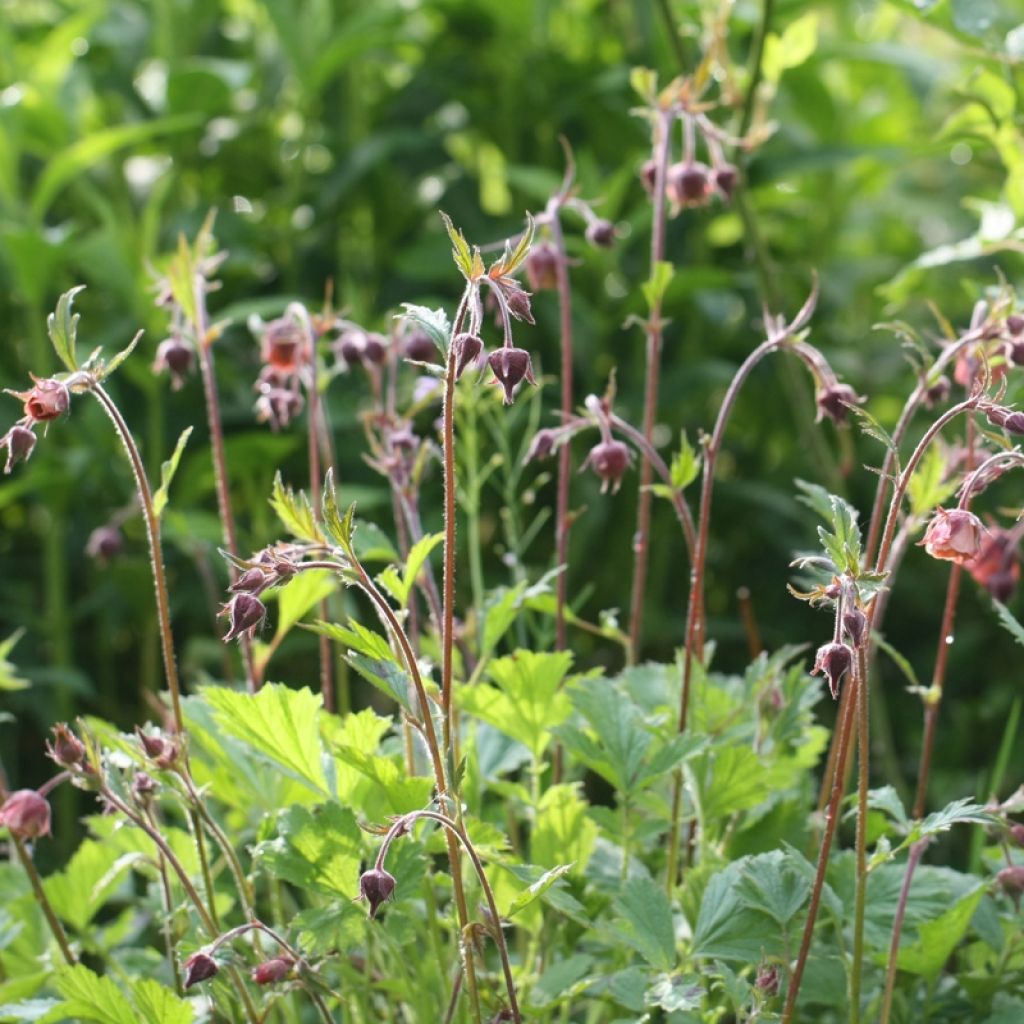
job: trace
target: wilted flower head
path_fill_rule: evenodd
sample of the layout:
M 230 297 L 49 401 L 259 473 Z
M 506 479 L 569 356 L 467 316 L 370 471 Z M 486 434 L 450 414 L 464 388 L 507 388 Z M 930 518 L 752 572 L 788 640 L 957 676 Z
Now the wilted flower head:
M 0 448 L 7 448 L 7 456 L 4 470 L 5 474 L 9 474 L 17 462 L 28 460 L 33 452 L 37 439 L 35 433 L 27 426 L 21 423 L 16 423 L 0 439 Z
M 219 966 L 214 958 L 207 952 L 200 950 L 188 957 L 183 964 L 185 974 L 184 979 L 184 988 L 188 989 L 217 975 L 219 971 Z
M 33 376 L 34 385 L 30 390 L 23 392 L 7 391 L 23 402 L 25 415 L 31 422 L 48 422 L 66 413 L 70 404 L 70 393 L 68 387 L 61 381 L 54 378 L 38 379 Z
M 691 161 L 684 161 L 674 164 L 668 168 L 666 186 L 667 194 L 675 210 L 687 207 L 705 206 L 710 194 L 711 184 L 708 166 L 702 163 Z
M 849 410 L 849 406 L 859 404 L 864 401 L 864 397 L 858 395 L 852 387 L 837 381 L 833 381 L 820 386 L 815 397 L 818 410 L 816 421 L 820 422 L 825 416 L 837 424 L 845 423 Z
M 525 262 L 525 271 L 531 290 L 555 289 L 557 285 L 557 274 L 560 257 L 557 247 L 551 241 L 543 241 L 533 245 Z
M 262 962 L 252 969 L 251 975 L 252 979 L 256 984 L 263 985 L 273 984 L 281 981 L 288 977 L 294 966 L 295 961 L 291 957 L 280 955 Z
M 287 426 L 302 409 L 305 402 L 300 391 L 296 389 L 271 385 L 263 383 L 259 385 L 260 393 L 255 404 L 255 412 L 258 422 L 268 422 L 274 432 Z
M 14 837 L 24 840 L 30 840 L 51 834 L 51 813 L 48 801 L 35 790 L 24 789 L 11 792 L 0 808 L 0 826 L 6 827 Z
M 852 668 L 854 651 L 846 644 L 833 642 L 821 646 L 817 652 L 814 666 L 811 674 L 815 675 L 822 671 L 827 678 L 831 693 L 834 699 L 838 698 L 839 690 L 842 679 Z
M 977 555 L 963 562 L 964 566 L 977 583 L 986 588 L 995 599 L 1005 604 L 1012 596 L 1020 580 L 1020 561 L 1016 541 L 1011 533 L 1000 528 L 990 528 L 983 538 Z
M 183 385 L 185 378 L 192 368 L 195 357 L 193 347 L 180 337 L 172 336 L 162 341 L 158 346 L 152 369 L 154 373 L 170 373 L 172 390 L 178 391 Z
M 104 565 L 118 556 L 123 548 L 123 539 L 121 531 L 117 525 L 109 523 L 95 528 L 91 533 L 88 539 L 85 550 L 87 555 Z
M 979 553 L 984 532 L 984 528 L 977 516 L 965 509 L 957 508 L 950 510 L 939 508 L 929 523 L 921 543 L 932 557 L 963 564 L 972 559 Z
M 246 633 L 251 638 L 266 619 L 266 607 L 258 598 L 246 593 L 237 593 L 220 613 L 229 617 L 230 628 L 222 639 L 226 643 Z
M 613 494 L 617 492 L 621 484 L 621 480 L 632 460 L 632 454 L 627 445 L 620 441 L 609 439 L 600 442 L 592 448 L 580 468 L 581 472 L 589 467 L 602 479 L 601 493 L 606 493 L 610 486 Z
M 360 899 L 366 900 L 369 905 L 371 918 L 375 917 L 379 907 L 391 897 L 394 891 L 396 883 L 394 877 L 382 868 L 372 868 L 361 875 L 359 883 L 360 889 Z
M 46 743 L 47 754 L 55 763 L 65 768 L 72 768 L 81 764 L 84 759 L 86 751 L 84 745 L 65 723 L 58 723 L 53 728 L 53 740 Z
M 309 339 L 306 331 L 294 318 L 285 316 L 271 321 L 264 326 L 261 344 L 261 357 L 263 362 L 285 373 L 294 373 L 308 358 L 307 348 Z
M 504 346 L 492 352 L 488 360 L 489 365 L 504 393 L 504 405 L 512 404 L 516 388 L 524 379 L 534 385 L 538 384 L 533 374 L 530 354 L 524 349 Z

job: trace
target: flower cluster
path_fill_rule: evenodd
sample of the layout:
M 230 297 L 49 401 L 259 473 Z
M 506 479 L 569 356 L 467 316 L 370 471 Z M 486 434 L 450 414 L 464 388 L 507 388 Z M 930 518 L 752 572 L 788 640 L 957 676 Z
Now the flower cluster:
M 4 472 L 9 474 L 16 463 L 30 459 L 37 440 L 34 430 L 39 423 L 45 424 L 66 414 L 70 406 L 70 391 L 66 383 L 56 378 L 39 379 L 33 376 L 33 387 L 22 393 L 5 388 L 5 393 L 10 394 L 22 401 L 24 414 L 0 439 L 0 448 L 7 448 L 7 455 Z
M 303 385 L 303 369 L 312 364 L 315 341 L 305 309 L 291 308 L 285 316 L 257 326 L 260 338 L 261 369 L 254 387 L 257 397 L 254 408 L 257 420 L 262 423 L 268 423 L 275 432 L 287 426 L 304 408 Z

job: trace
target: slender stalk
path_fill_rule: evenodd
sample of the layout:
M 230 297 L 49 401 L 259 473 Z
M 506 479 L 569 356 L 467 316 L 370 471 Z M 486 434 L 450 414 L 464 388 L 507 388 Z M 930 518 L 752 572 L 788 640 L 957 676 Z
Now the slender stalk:
M 879 1019 L 880 1024 L 888 1024 L 891 1010 L 897 967 L 900 937 L 905 916 L 913 875 L 929 843 L 927 837 L 913 844 L 910 849 L 907 866 L 898 898 L 887 964 L 883 998 Z
M 561 358 L 561 410 L 563 418 L 571 416 L 573 408 L 573 334 L 570 280 L 568 270 L 568 260 L 560 218 L 560 205 L 564 197 L 561 192 L 549 205 L 550 217 L 548 221 L 553 243 L 557 251 L 555 270 L 559 307 Z M 568 444 L 559 449 L 558 457 L 555 523 L 556 565 L 561 568 L 556 580 L 555 649 L 561 651 L 566 647 L 566 627 L 565 612 L 568 590 L 568 559 L 570 522 L 569 511 L 571 471 L 571 453 Z
M 649 556 L 649 537 L 652 496 L 650 490 L 653 470 L 647 460 L 641 466 L 637 507 L 637 524 L 633 542 L 634 560 L 629 637 L 633 659 L 638 657 Z M 655 171 L 652 202 L 651 273 L 653 277 L 659 263 L 664 262 L 666 223 L 665 183 L 670 153 L 671 126 L 675 113 L 674 108 L 657 111 L 654 132 Z M 649 446 L 653 446 L 652 442 L 658 398 L 663 330 L 660 294 L 656 294 L 651 306 L 646 327 L 646 365 L 642 433 Z
M 360 586 L 376 605 L 398 643 L 416 692 L 421 712 L 423 733 L 431 758 L 438 797 L 442 802 L 447 801 L 449 791 L 441 749 L 438 743 L 429 701 L 416 657 L 408 637 L 387 600 L 359 563 L 353 559 L 352 566 L 358 577 Z M 460 931 L 464 931 L 469 922 L 469 913 L 465 893 L 457 842 L 447 834 L 448 852 Z M 464 959 L 467 988 L 476 1022 L 482 1021 L 475 969 L 471 953 Z M 301 569 L 329 569 L 337 572 L 340 568 L 335 562 L 303 562 Z
M 773 15 L 774 0 L 763 0 L 761 18 L 758 24 L 752 46 L 749 62 L 749 81 L 737 135 L 742 138 L 746 136 L 752 124 L 756 105 L 757 92 L 762 78 L 763 57 L 767 38 Z
M 866 649 L 862 647 L 857 652 L 859 681 L 856 690 L 857 705 L 858 757 L 859 772 L 855 850 L 856 865 L 855 906 L 851 978 L 850 985 L 850 1024 L 859 1024 L 860 1018 L 861 986 L 864 949 L 864 933 L 868 876 L 867 868 L 866 845 L 870 758 L 869 735 L 869 681 Z M 840 779 L 840 788 L 845 789 L 844 780 Z
M 167 582 L 161 543 L 159 519 L 155 511 L 151 489 L 140 454 L 128 427 L 115 403 L 100 383 L 94 380 L 88 389 L 97 399 L 112 422 L 131 465 L 145 522 L 153 573 L 161 647 L 165 673 L 176 731 L 180 733 L 184 731 L 180 685 L 174 651 Z
M 314 328 L 306 315 L 304 319 L 309 339 L 309 368 L 310 378 L 307 389 L 308 408 L 307 423 L 308 449 L 308 461 L 310 478 L 311 500 L 314 515 L 319 517 L 321 505 L 321 484 L 322 474 L 318 431 L 320 399 L 318 380 L 316 337 Z M 327 712 L 334 713 L 336 705 L 333 680 L 331 643 L 329 637 L 320 634 L 319 641 L 320 681 L 324 707 Z M 329 611 L 326 598 L 319 603 L 319 614 L 324 621 L 329 620 Z
M 56 942 L 68 966 L 73 966 L 78 962 L 71 949 L 66 933 L 47 896 L 40 877 L 31 856 L 22 840 L 11 832 L 10 838 L 28 879 L 36 901 L 40 907 Z
M 376 860 L 375 868 L 382 871 L 388 848 L 396 836 L 416 820 L 425 818 L 435 821 L 444 826 L 448 834 L 455 836 L 464 849 L 472 862 L 483 892 L 493 924 L 493 933 L 498 948 L 511 1009 L 515 1023 L 520 1024 L 522 1020 L 511 970 L 511 963 L 501 924 L 501 919 L 493 892 L 481 859 L 461 824 L 441 813 L 425 810 L 410 812 L 395 823 L 383 841 Z
M 164 912 L 164 918 L 162 930 L 164 934 L 167 958 L 176 993 L 181 997 L 184 993 L 180 976 L 173 934 L 173 919 L 174 907 L 166 861 L 162 853 L 158 851 L 157 864 L 161 887 L 161 895 Z M 153 828 L 157 828 L 152 809 L 148 809 L 145 813 L 148 821 Z
M 781 1024 L 790 1024 L 793 1018 L 796 1002 L 812 939 L 814 927 L 821 898 L 828 861 L 840 814 L 846 758 L 849 747 L 848 739 L 853 727 L 855 701 L 851 701 L 846 707 L 840 723 L 840 730 L 843 735 L 833 775 L 832 797 L 826 815 L 826 825 L 821 843 L 814 882 L 812 887 L 807 918 L 795 967 L 790 979 Z M 855 678 L 852 685 L 859 686 L 862 682 Z
M 204 394 L 219 515 L 221 522 L 225 547 L 235 559 L 239 554 L 236 526 L 231 501 L 219 397 L 214 367 L 213 338 L 209 336 L 208 317 L 202 278 L 197 275 L 194 288 L 194 300 L 196 312 L 195 335 Z M 245 634 L 241 639 L 241 650 L 247 685 L 250 692 L 255 692 L 257 683 L 251 639 Z M 234 584 L 238 577 L 238 571 L 232 559 L 227 559 L 230 583 Z

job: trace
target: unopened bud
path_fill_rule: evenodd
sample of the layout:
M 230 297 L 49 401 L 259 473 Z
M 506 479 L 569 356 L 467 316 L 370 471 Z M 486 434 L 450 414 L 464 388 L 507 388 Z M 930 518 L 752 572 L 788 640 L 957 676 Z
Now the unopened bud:
M 404 345 L 406 358 L 419 362 L 434 363 L 438 361 L 438 350 L 430 336 L 423 329 L 415 329 L 406 337 Z
M 846 644 L 833 642 L 823 645 L 818 649 L 814 666 L 811 674 L 815 675 L 822 671 L 828 680 L 830 691 L 834 699 L 838 698 L 839 690 L 842 679 L 852 669 L 853 661 L 853 650 Z
M 11 792 L 0 808 L 0 826 L 6 827 L 13 837 L 23 840 L 30 840 L 43 836 L 50 835 L 51 821 L 51 813 L 48 801 L 35 790 L 25 789 Z
M 176 391 L 180 389 L 192 367 L 194 360 L 194 351 L 192 346 L 179 337 L 174 336 L 163 340 L 158 346 L 152 369 L 154 373 L 169 373 L 171 380 L 172 389 Z
M 282 981 L 288 977 L 294 966 L 294 960 L 287 956 L 282 955 L 264 961 L 256 966 L 251 973 L 252 980 L 258 985 L 269 985 Z
M 600 248 L 609 248 L 614 245 L 616 238 L 615 225 L 606 219 L 595 219 L 588 224 L 584 235 L 590 244 Z
M 58 723 L 53 728 L 53 741 L 47 743 L 47 753 L 55 763 L 65 768 L 73 768 L 81 764 L 85 757 L 86 749 L 84 745 L 65 723 Z
M 105 524 L 93 530 L 88 539 L 85 550 L 88 556 L 103 564 L 108 563 L 119 555 L 123 547 L 123 536 L 118 526 L 111 524 Z
M 7 448 L 7 454 L 4 472 L 9 475 L 15 464 L 21 461 L 27 461 L 33 452 L 37 439 L 35 433 L 27 426 L 20 424 L 14 424 L 0 440 L 0 448 Z
M 544 241 L 533 246 L 525 262 L 525 270 L 531 290 L 553 289 L 557 288 L 557 273 L 560 257 L 558 250 L 552 242 Z
M 219 972 L 219 966 L 214 958 L 204 951 L 200 950 L 186 959 L 183 965 L 185 974 L 184 979 L 184 988 L 188 989 L 212 978 Z
M 515 390 L 524 379 L 534 385 L 538 384 L 533 374 L 530 354 L 526 350 L 513 347 L 502 347 L 491 354 L 488 360 L 489 365 L 504 393 L 504 405 L 513 404 Z
M 246 593 L 239 593 L 234 596 L 221 613 L 229 617 L 229 629 L 222 639 L 225 643 L 244 634 L 248 634 L 251 638 L 266 619 L 266 608 L 258 598 Z
M 630 449 L 622 441 L 608 440 L 594 446 L 581 466 L 580 472 L 589 467 L 603 480 L 601 490 L 604 494 L 610 487 L 613 493 L 618 491 L 623 477 L 632 460 Z
M 455 356 L 455 374 L 456 380 L 460 379 L 465 370 L 476 363 L 483 349 L 483 341 L 476 335 L 464 332 L 456 335 L 452 342 Z
M 360 891 L 360 898 L 366 900 L 369 905 L 371 919 L 375 917 L 379 907 L 393 896 L 396 883 L 394 877 L 382 868 L 372 868 L 361 875 L 359 883 Z

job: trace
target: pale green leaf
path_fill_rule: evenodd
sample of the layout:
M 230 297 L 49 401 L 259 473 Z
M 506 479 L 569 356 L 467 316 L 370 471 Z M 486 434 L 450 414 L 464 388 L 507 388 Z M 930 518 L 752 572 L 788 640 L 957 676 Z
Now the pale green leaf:
M 16 630 L 0 643 L 0 691 L 12 691 L 25 689 L 30 685 L 28 681 L 18 675 L 16 667 L 7 657 L 23 636 L 25 631 L 23 627 Z
M 557 882 L 570 872 L 575 866 L 571 863 L 559 865 L 547 871 L 536 881 L 531 884 L 525 889 L 513 900 L 508 909 L 505 916 L 510 918 L 542 896 Z
M 589 861 L 598 835 L 598 827 L 587 815 L 588 804 L 580 797 L 577 785 L 561 784 L 549 787 L 544 793 L 538 806 L 530 844 L 530 861 L 546 868 L 553 868 L 568 862 L 574 863 L 573 873 L 581 874 Z
M 201 691 L 202 699 L 213 708 L 218 725 L 226 733 L 248 744 L 253 750 L 278 764 L 299 780 L 320 792 L 326 792 L 319 727 L 322 698 L 307 688 L 292 689 L 283 684 L 264 685 L 256 694 L 243 693 L 220 687 L 204 687 Z
M 56 353 L 61 362 L 70 372 L 78 368 L 76 352 L 77 326 L 81 315 L 71 312 L 75 296 L 85 289 L 85 285 L 80 285 L 59 296 L 55 312 L 47 316 L 47 331 Z
M 169 496 L 169 488 L 179 465 L 183 452 L 192 432 L 193 428 L 189 425 L 180 435 L 174 450 L 170 458 L 161 464 L 161 485 L 153 495 L 152 503 L 155 515 L 159 518 L 167 504 Z
M 279 612 L 275 637 L 275 643 L 280 641 L 310 610 L 317 606 L 335 591 L 338 578 L 336 574 L 328 570 L 309 570 L 297 574 L 285 585 L 277 590 L 277 597 Z
M 651 966 L 663 970 L 671 970 L 676 964 L 675 936 L 671 908 L 664 888 L 646 875 L 636 875 L 629 878 L 623 885 L 615 902 L 616 912 L 625 924 L 624 937 L 644 958 Z
M 295 493 L 292 488 L 284 485 L 279 471 L 275 475 L 270 503 L 282 524 L 290 534 L 300 540 L 321 544 L 327 542 L 316 521 L 307 496 L 303 492 Z
M 53 983 L 64 1000 L 62 1010 L 68 1018 L 99 1022 L 103 1024 L 139 1024 L 137 1015 L 131 1004 L 111 978 L 99 976 L 83 964 L 61 969 Z

